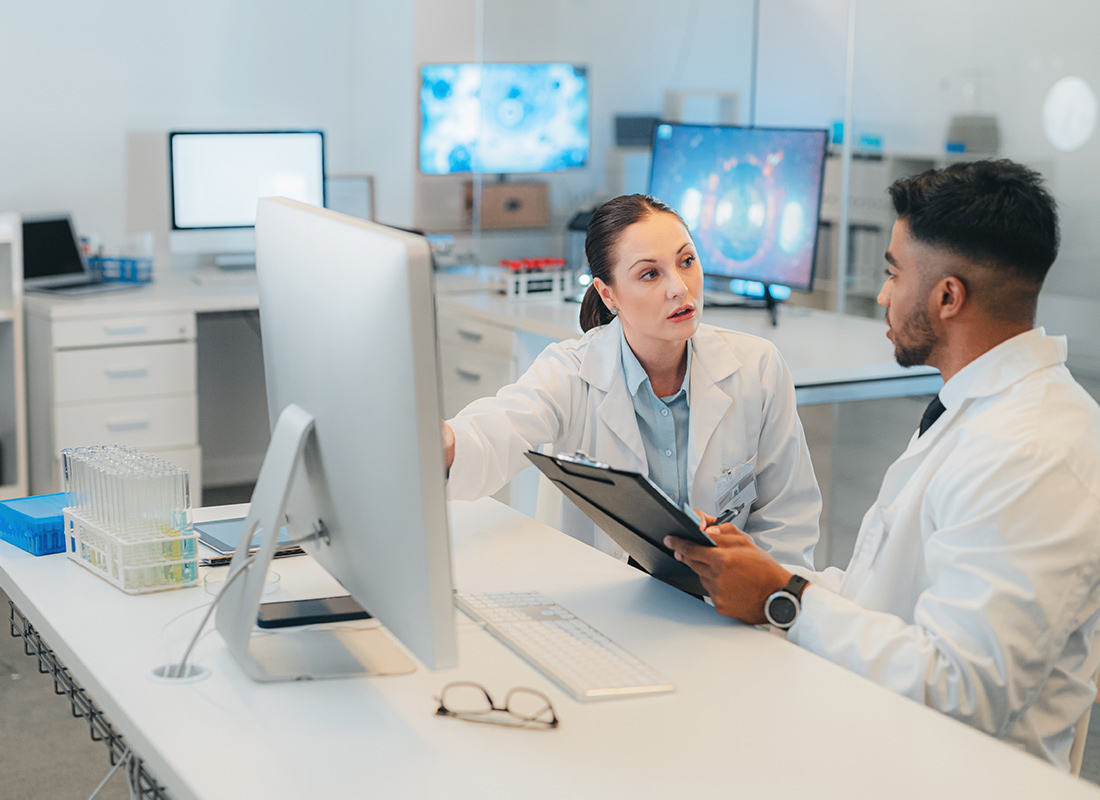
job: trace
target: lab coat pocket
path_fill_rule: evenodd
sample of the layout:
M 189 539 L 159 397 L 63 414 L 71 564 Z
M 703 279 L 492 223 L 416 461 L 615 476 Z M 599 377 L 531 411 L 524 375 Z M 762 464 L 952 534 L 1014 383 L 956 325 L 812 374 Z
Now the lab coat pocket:
M 874 564 L 882 550 L 896 519 L 897 513 L 897 506 L 883 506 L 877 503 L 872 509 L 869 516 L 865 523 L 853 557 L 853 564 L 857 561 L 868 567 Z
M 716 477 L 715 513 L 720 523 L 731 522 L 740 529 L 744 530 L 751 508 L 757 497 L 755 476 L 756 454 L 750 460 L 722 470 Z

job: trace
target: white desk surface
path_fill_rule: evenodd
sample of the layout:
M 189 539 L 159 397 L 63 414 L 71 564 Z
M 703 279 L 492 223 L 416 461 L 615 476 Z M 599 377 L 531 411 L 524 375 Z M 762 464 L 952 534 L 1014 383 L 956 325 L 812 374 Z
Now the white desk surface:
M 679 690 L 671 695 L 583 704 L 572 701 L 476 625 L 457 612 L 460 667 L 400 677 L 263 685 L 250 682 L 230 659 L 216 632 L 201 640 L 195 657 L 214 674 L 195 684 L 171 685 L 151 681 L 148 670 L 178 655 L 201 613 L 196 611 L 164 629 L 170 619 L 209 600 L 200 588 L 130 598 L 60 555 L 36 558 L 0 541 L 0 584 L 175 798 L 453 797 L 594 798 L 760 797 L 913 798 L 1097 798 L 1100 790 L 937 713 L 882 689 L 774 636 L 721 618 L 711 608 L 509 508 L 487 499 L 451 507 L 456 585 L 471 591 L 534 589 L 549 595 L 674 680 Z M 532 686 L 551 696 L 562 723 L 557 731 L 527 731 L 475 725 L 434 716 L 437 690 L 453 679 L 478 681 L 500 697 L 512 686 Z M 284 587 L 266 600 L 333 594 L 332 581 L 308 557 L 275 562 Z M 238 509 L 206 510 L 207 517 L 230 514 Z
M 930 367 L 902 368 L 895 362 L 893 344 L 886 338 L 886 324 L 881 321 L 798 307 L 779 306 L 779 326 L 771 327 L 768 313 L 762 309 L 713 308 L 704 306 L 703 320 L 710 324 L 759 336 L 775 343 L 790 367 L 796 387 L 882 381 L 918 381 L 931 387 L 902 393 L 920 393 L 938 390 L 939 373 Z M 464 315 L 556 340 L 581 336 L 578 304 L 549 299 L 514 300 L 500 295 L 482 294 L 443 296 L 437 298 L 437 311 Z
M 253 310 L 259 307 L 257 286 L 254 274 L 229 273 L 221 275 L 212 270 L 198 273 L 191 271 L 156 273 L 153 282 L 138 288 L 78 297 L 66 297 L 48 293 L 28 292 L 24 293 L 24 307 L 29 313 L 56 319 L 76 319 L 89 316 L 165 313 L 183 311 L 206 312 Z M 204 277 L 207 281 L 199 284 Z

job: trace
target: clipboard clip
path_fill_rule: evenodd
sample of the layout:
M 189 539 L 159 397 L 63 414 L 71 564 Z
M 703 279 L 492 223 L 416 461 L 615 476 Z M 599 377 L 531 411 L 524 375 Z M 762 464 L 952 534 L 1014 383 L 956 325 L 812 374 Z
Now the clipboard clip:
M 556 460 L 597 468 L 610 469 L 609 464 L 595 460 L 586 453 L 579 450 L 572 453 L 560 453 L 555 456 Z

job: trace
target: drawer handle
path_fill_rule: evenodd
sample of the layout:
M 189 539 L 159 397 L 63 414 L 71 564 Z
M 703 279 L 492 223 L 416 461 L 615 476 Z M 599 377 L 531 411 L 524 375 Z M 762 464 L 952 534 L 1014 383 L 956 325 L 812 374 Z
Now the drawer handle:
M 468 381 L 479 382 L 483 379 L 481 373 L 474 372 L 460 368 L 455 368 L 456 374 L 461 378 Z
M 149 372 L 148 367 L 140 366 L 142 367 L 116 368 L 105 368 L 105 375 L 110 379 L 142 378 L 147 376 Z
M 140 335 L 148 332 L 148 325 L 135 325 L 120 327 L 104 326 L 103 329 L 107 335 L 114 336 Z
M 460 338 L 468 342 L 475 343 L 480 343 L 483 339 L 483 334 L 479 332 L 466 330 L 458 327 L 457 332 Z
M 136 431 L 148 429 L 150 425 L 148 418 L 143 420 L 129 420 L 107 421 L 106 426 L 108 430 L 113 432 L 124 431 Z

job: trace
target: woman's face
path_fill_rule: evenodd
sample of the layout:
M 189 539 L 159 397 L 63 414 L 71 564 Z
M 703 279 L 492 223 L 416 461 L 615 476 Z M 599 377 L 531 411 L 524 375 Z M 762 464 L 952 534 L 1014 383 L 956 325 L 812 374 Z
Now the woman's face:
M 683 342 L 692 337 L 698 327 L 702 311 L 702 271 L 692 238 L 677 218 L 669 213 L 655 212 L 624 230 L 616 246 L 610 286 L 598 279 L 594 282 L 607 307 L 618 309 L 618 315 L 633 346 L 644 345 L 645 341 Z

